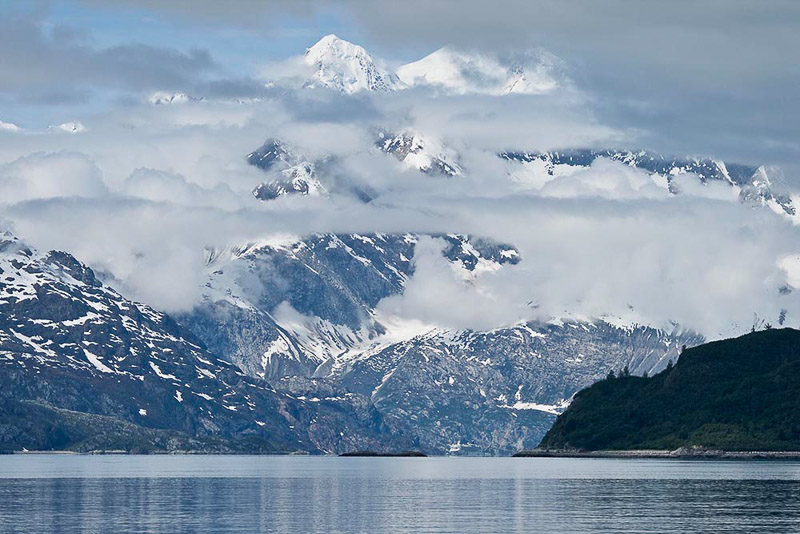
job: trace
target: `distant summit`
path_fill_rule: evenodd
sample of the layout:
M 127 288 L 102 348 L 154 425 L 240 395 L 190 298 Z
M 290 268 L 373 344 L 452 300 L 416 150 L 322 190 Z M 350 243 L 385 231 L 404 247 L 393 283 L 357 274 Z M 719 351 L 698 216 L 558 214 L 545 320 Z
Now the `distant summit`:
M 494 95 L 515 94 L 542 94 L 551 92 L 563 84 L 555 77 L 554 66 L 556 57 L 542 53 L 524 62 L 505 64 L 493 57 L 462 52 L 448 47 L 444 47 L 420 60 L 400 67 L 397 72 L 401 80 L 410 87 L 429 86 L 457 94 L 481 93 Z
M 165 105 L 184 104 L 189 102 L 205 100 L 202 98 L 194 97 L 180 91 L 175 92 L 159 91 L 148 97 L 148 102 L 153 105 Z
M 380 133 L 376 146 L 388 154 L 393 154 L 405 167 L 418 170 L 426 174 L 449 176 L 447 177 L 461 176 L 464 172 L 458 162 L 459 155 L 436 139 L 422 136 L 411 130 L 405 130 L 398 133 Z
M 307 50 L 303 58 L 303 68 L 312 70 L 303 74 L 305 78 L 301 85 L 308 88 L 327 88 L 346 94 L 365 92 L 391 92 L 414 88 L 428 88 L 448 94 L 484 94 L 495 95 L 518 94 L 542 94 L 551 92 L 566 85 L 566 79 L 559 71 L 560 59 L 544 51 L 528 51 L 516 61 L 506 61 L 491 56 L 461 51 L 450 47 L 444 47 L 417 61 L 401 66 L 394 71 L 387 67 L 385 62 L 372 56 L 362 47 L 331 34 L 325 36 Z M 283 82 L 296 83 L 297 77 L 288 76 Z M 268 85 L 281 82 L 273 79 Z
M 330 34 L 324 37 L 314 45 L 306 51 L 304 59 L 306 64 L 316 69 L 311 79 L 304 86 L 311 87 L 322 86 L 348 94 L 356 93 L 362 91 L 394 91 L 402 88 L 402 84 L 397 75 L 384 68 L 371 57 L 364 48 Z

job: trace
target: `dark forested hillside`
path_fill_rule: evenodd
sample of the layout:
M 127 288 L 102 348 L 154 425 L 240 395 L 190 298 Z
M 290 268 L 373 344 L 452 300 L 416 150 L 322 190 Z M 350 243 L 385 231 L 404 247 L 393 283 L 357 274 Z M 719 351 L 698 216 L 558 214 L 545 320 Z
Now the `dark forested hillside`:
M 623 376 L 609 377 L 578 393 L 568 410 L 560 416 L 541 442 L 542 448 L 568 448 L 588 450 L 619 449 L 673 449 L 685 446 L 699 446 L 727 450 L 800 450 L 800 331 L 789 329 L 774 329 L 749 334 L 738 338 L 714 342 L 686 350 L 674 366 L 652 377 Z

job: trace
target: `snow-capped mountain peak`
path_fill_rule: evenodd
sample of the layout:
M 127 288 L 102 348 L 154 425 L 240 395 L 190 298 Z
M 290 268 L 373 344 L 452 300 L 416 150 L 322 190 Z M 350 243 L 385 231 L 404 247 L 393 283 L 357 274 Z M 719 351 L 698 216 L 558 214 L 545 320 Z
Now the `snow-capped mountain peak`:
M 506 83 L 501 90 L 501 94 L 541 94 L 548 93 L 558 88 L 562 84 L 552 74 L 551 70 L 546 64 L 528 65 L 516 64 L 509 69 L 509 74 Z
M 152 105 L 163 105 L 184 104 L 190 102 L 204 101 L 204 98 L 191 96 L 181 91 L 173 92 L 163 91 L 159 91 L 154 93 L 148 98 L 148 102 Z
M 397 69 L 397 74 L 403 83 L 410 87 L 421 86 L 430 86 L 457 94 L 481 93 L 498 95 L 507 94 L 541 94 L 550 92 L 562 85 L 554 74 L 555 57 L 541 55 L 522 63 L 506 64 L 491 56 L 464 52 L 448 47 L 444 47 L 419 60 L 405 65 Z
M 247 162 L 265 171 L 269 171 L 275 168 L 283 169 L 294 165 L 300 162 L 300 158 L 293 153 L 293 150 L 278 139 L 272 138 L 266 141 L 261 147 L 247 155 Z
M 429 87 L 448 94 L 482 94 L 497 95 L 520 94 L 532 95 L 549 93 L 569 85 L 569 79 L 563 74 L 562 61 L 548 52 L 537 49 L 518 54 L 513 58 L 501 58 L 493 55 L 465 51 L 446 46 L 417 61 L 402 66 L 395 70 L 388 68 L 383 61 L 370 55 L 363 47 L 329 33 L 308 49 L 302 58 L 295 57 L 283 65 L 284 72 L 275 72 L 276 78 L 267 82 L 268 87 L 282 82 L 296 87 L 299 80 L 305 88 L 327 88 L 346 94 L 365 92 L 394 92 L 416 87 Z
M 422 136 L 412 130 L 407 130 L 397 133 L 380 133 L 376 146 L 386 153 L 394 155 L 405 167 L 415 169 L 428 174 L 438 174 L 452 177 L 463 175 L 463 170 L 458 161 L 458 154 L 453 150 L 436 139 Z
M 797 200 L 786 191 L 785 179 L 780 169 L 776 167 L 762 165 L 755 170 L 748 183 L 742 185 L 739 195 L 740 200 L 744 203 L 756 206 L 765 205 L 777 213 L 788 215 L 794 222 L 798 221 L 796 204 Z
M 316 169 L 314 164 L 310 162 L 305 161 L 283 170 L 278 173 L 278 178 L 263 183 L 254 189 L 253 194 L 258 200 L 272 200 L 281 196 L 292 194 L 297 194 L 305 196 L 320 196 L 327 193 L 326 189 L 316 177 Z
M 312 80 L 306 83 L 307 87 L 321 86 L 337 90 L 347 94 L 351 94 L 363 91 L 392 91 L 402 88 L 402 84 L 396 75 L 378 64 L 364 48 L 339 38 L 335 35 L 331 34 L 324 37 L 305 52 L 304 62 L 315 69 Z

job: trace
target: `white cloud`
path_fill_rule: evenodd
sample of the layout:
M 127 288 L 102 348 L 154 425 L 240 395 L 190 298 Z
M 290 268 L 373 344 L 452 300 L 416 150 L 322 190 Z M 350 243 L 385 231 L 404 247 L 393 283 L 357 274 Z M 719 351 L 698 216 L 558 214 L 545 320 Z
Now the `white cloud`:
M 60 124 L 56 126 L 51 126 L 51 129 L 67 133 L 73 134 L 82 133 L 85 129 L 84 125 L 81 122 L 75 121 L 73 122 L 68 122 Z
M 13 133 L 20 132 L 22 129 L 18 125 L 8 122 L 0 121 L 0 132 L 15 132 Z
M 0 167 L 0 204 L 10 204 L 27 200 L 63 197 L 100 197 L 107 193 L 100 169 L 85 155 L 67 152 L 50 154 L 36 153 L 21 158 Z
M 169 203 L 184 206 L 200 206 L 217 207 L 225 209 L 234 209 L 243 207 L 250 198 L 238 196 L 228 187 L 224 184 L 217 184 L 212 191 L 201 186 L 187 181 L 185 177 L 180 175 L 158 170 L 143 168 L 135 169 L 125 181 L 120 189 L 121 193 L 149 201 Z
M 729 187 L 728 184 L 720 182 L 712 182 L 702 183 L 696 175 L 689 173 L 675 175 L 673 178 L 673 189 L 680 194 L 719 200 L 734 201 L 738 199 L 738 192 L 736 188 Z
M 792 255 L 783 257 L 778 260 L 778 267 L 783 270 L 786 276 L 786 281 L 788 285 L 795 289 L 800 289 L 800 254 Z
M 669 189 L 657 183 L 649 173 L 606 158 L 598 158 L 588 168 L 580 169 L 565 176 L 561 176 L 542 184 L 540 191 L 543 196 L 559 198 L 594 197 L 622 200 L 637 198 L 665 199 L 670 196 Z
M 499 278 L 504 278 L 505 272 L 486 272 L 476 277 L 467 277 L 441 255 L 445 243 L 440 239 L 424 237 L 417 243 L 413 260 L 414 273 L 402 294 L 385 298 L 376 306 L 380 313 L 408 320 L 416 320 L 446 328 L 484 330 L 490 329 L 499 325 L 512 324 L 531 315 L 525 306 L 525 299 L 509 298 L 509 292 L 505 291 Z
M 416 258 L 417 270 L 404 296 L 382 302 L 383 312 L 456 328 L 490 328 L 528 317 L 617 315 L 662 326 L 671 319 L 711 335 L 746 330 L 754 312 L 768 319 L 787 308 L 789 324 L 800 324 L 800 306 L 777 290 L 790 278 L 777 259 L 798 254 L 798 228 L 771 211 L 739 205 L 733 189 L 724 184 L 701 184 L 693 174 L 674 177 L 681 194 L 671 195 L 662 180 L 616 162 L 598 159 L 591 167 L 537 180 L 536 169 L 521 182 L 508 177 L 509 165 L 495 156 L 497 150 L 513 148 L 527 150 L 636 142 L 628 135 L 597 122 L 587 102 L 571 97 L 531 97 L 524 101 L 479 97 L 437 98 L 435 102 L 411 91 L 401 95 L 351 98 L 314 91 L 276 95 L 267 101 L 242 104 L 191 101 L 181 106 L 141 105 L 86 119 L 83 135 L 12 135 L 0 145 L 0 197 L 16 232 L 41 249 L 66 249 L 94 267 L 124 293 L 169 311 L 185 310 L 196 303 L 205 266 L 202 249 L 239 243 L 278 233 L 302 235 L 314 232 L 454 232 L 485 236 L 515 245 L 521 251 L 522 263 L 466 282 L 440 257 L 436 242 L 422 241 Z M 370 187 L 379 197 L 369 204 L 334 195 L 332 199 L 294 198 L 262 204 L 249 192 L 269 175 L 247 164 L 244 156 L 270 137 L 282 138 L 312 159 L 332 154 L 324 172 L 341 187 Z M 438 139 L 458 153 L 466 176 L 449 179 L 405 171 L 400 163 L 371 145 L 377 128 L 398 129 L 407 127 Z

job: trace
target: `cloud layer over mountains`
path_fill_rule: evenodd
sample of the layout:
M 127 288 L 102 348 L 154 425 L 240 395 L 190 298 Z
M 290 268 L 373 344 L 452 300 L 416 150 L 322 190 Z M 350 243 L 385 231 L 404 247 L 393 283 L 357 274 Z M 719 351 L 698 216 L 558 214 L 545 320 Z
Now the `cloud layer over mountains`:
M 800 84 L 800 71 L 792 68 L 800 41 L 794 22 L 800 15 L 800 5 L 792 0 L 773 0 L 767 5 L 751 0 L 604 1 L 512 0 L 497 3 L 474 0 L 376 2 L 361 0 L 337 0 L 332 2 L 235 0 L 221 5 L 213 0 L 162 2 L 147 0 L 80 0 L 82 6 L 140 10 L 148 17 L 168 20 L 177 28 L 195 28 L 205 34 L 238 32 L 237 40 L 256 34 L 284 40 L 296 35 L 306 36 L 308 46 L 325 33 L 336 31 L 340 36 L 365 44 L 372 53 L 402 62 L 418 59 L 445 45 L 511 58 L 531 48 L 543 47 L 568 63 L 577 84 L 594 94 L 605 122 L 646 133 L 647 146 L 660 152 L 711 154 L 721 158 L 774 163 L 796 172 L 800 145 L 800 122 L 785 118 L 798 116 L 797 89 Z M 267 47 L 257 52 L 269 57 Z M 240 90 L 249 84 L 236 83 Z
M 662 177 L 606 158 L 556 176 L 497 156 L 502 150 L 543 151 L 570 148 L 643 148 L 646 134 L 605 120 L 605 106 L 588 90 L 565 85 L 535 94 L 498 94 L 494 91 L 446 91 L 431 87 L 345 93 L 309 84 L 254 86 L 251 80 L 218 80 L 214 83 L 259 88 L 249 96 L 216 92 L 203 77 L 218 66 L 207 52 L 164 53 L 148 50 L 160 57 L 142 64 L 142 71 L 114 78 L 139 98 L 119 98 L 101 113 L 62 119 L 79 120 L 85 129 L 74 134 L 23 124 L 20 131 L 0 129 L 0 219 L 17 234 L 41 249 L 65 249 L 87 263 L 125 295 L 169 311 L 186 311 L 198 301 L 205 274 L 205 250 L 246 243 L 274 234 L 306 235 L 314 232 L 469 233 L 513 244 L 523 261 L 467 277 L 441 258 L 441 244 L 434 238 L 421 242 L 415 258 L 416 272 L 403 295 L 391 297 L 379 305 L 380 312 L 450 328 L 489 329 L 529 318 L 604 316 L 662 326 L 673 321 L 711 336 L 749 329 L 755 314 L 774 323 L 783 309 L 789 324 L 800 325 L 800 307 L 788 293 L 797 282 L 800 228 L 788 217 L 763 206 L 744 205 L 729 184 L 704 183 L 690 172 L 675 178 L 676 195 Z M 317 197 L 295 195 L 260 203 L 251 193 L 269 174 L 247 163 L 246 156 L 269 138 L 278 138 L 310 161 L 324 161 L 324 178 L 371 192 L 370 202 L 339 192 Z M 452 178 L 419 172 L 376 147 L 379 132 L 412 131 L 451 149 L 465 173 Z M 25 58 L 45 71 L 50 62 L 73 62 L 87 88 L 103 85 L 94 69 L 106 59 L 115 64 L 134 47 L 103 48 L 57 32 L 42 38 L 38 56 Z M 182 89 L 193 98 L 180 103 L 154 105 L 147 101 L 152 89 Z M 32 74 L 26 78 L 6 79 L 5 98 L 15 91 L 43 88 Z M 147 77 L 152 69 L 171 70 L 175 78 Z M 259 84 L 271 80 L 264 72 Z

